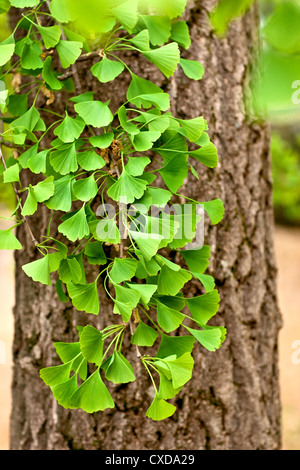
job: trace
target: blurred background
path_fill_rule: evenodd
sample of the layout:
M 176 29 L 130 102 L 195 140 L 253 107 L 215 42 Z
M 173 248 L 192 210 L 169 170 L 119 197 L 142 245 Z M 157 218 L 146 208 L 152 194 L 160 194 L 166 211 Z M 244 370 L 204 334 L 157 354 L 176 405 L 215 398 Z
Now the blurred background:
M 300 450 L 300 320 L 299 312 L 300 302 L 300 26 L 300 0 L 259 0 L 261 15 L 261 35 L 262 47 L 260 80 L 253 81 L 254 101 L 254 109 L 257 119 L 268 119 L 271 126 L 271 137 L 272 167 L 274 187 L 274 203 L 276 228 L 275 235 L 275 246 L 278 270 L 278 297 L 283 319 L 283 327 L 280 334 L 279 350 L 282 410 L 283 449 Z M 0 450 L 9 450 L 9 425 L 11 401 L 10 394 L 12 375 L 12 360 L 11 353 L 13 337 L 14 271 L 13 253 L 0 250 L 0 293 L 1 303 L 0 320 L 1 324 L 0 341 Z M 2 218 L 9 214 L 14 208 L 13 190 L 5 185 L 0 184 L 0 211 Z M 10 34 L 5 15 L 0 13 L 0 42 Z M 5 220 L 0 217 L 0 228 L 5 228 Z

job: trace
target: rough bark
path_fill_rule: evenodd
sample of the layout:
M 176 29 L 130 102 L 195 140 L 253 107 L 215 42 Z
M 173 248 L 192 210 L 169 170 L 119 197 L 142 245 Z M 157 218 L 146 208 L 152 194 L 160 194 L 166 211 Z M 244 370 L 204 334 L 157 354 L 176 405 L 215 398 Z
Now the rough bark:
M 214 0 L 202 0 L 190 5 L 186 12 L 192 35 L 192 48 L 184 53 L 186 58 L 200 59 L 207 71 L 201 82 L 190 82 L 179 70 L 168 84 L 157 71 L 134 55 L 130 58 L 133 70 L 166 85 L 171 96 L 173 113 L 182 119 L 202 115 L 207 119 L 212 140 L 219 149 L 220 163 L 218 169 L 208 170 L 197 164 L 200 180 L 190 177 L 186 182 L 184 191 L 187 196 L 203 201 L 218 197 L 224 201 L 226 211 L 223 223 L 213 227 L 206 221 L 206 243 L 210 244 L 212 252 L 210 272 L 215 278 L 221 298 L 221 308 L 214 321 L 227 327 L 228 333 L 226 341 L 221 349 L 212 354 L 199 346 L 194 351 L 195 367 L 193 377 L 175 400 L 178 410 L 172 418 L 158 423 L 145 419 L 145 411 L 150 404 L 152 389 L 139 366 L 133 349 L 127 353 L 135 364 L 138 380 L 131 385 L 110 387 L 117 403 L 114 410 L 88 415 L 79 410 L 65 410 L 57 404 L 39 377 L 39 369 L 57 363 L 52 341 L 72 341 L 77 339 L 75 324 L 91 323 L 100 327 L 111 314 L 111 304 L 100 286 L 101 314 L 96 318 L 85 315 L 58 301 L 53 288 L 34 283 L 22 272 L 21 265 L 34 260 L 37 255 L 26 233 L 21 229 L 19 234 L 26 248 L 16 255 L 16 291 L 14 348 L 13 407 L 11 417 L 11 448 L 15 450 L 134 449 L 214 449 L 279 449 L 281 440 L 280 423 L 280 402 L 278 378 L 278 332 L 281 324 L 276 295 L 276 270 L 273 247 L 273 221 L 271 167 L 269 148 L 269 128 L 264 124 L 253 120 L 246 109 L 244 95 L 248 93 L 250 72 L 258 45 L 258 21 L 256 8 L 232 24 L 226 38 L 220 39 L 213 34 L 207 16 L 214 5 Z M 112 88 L 100 88 L 102 99 L 111 98 L 113 107 L 122 99 L 124 83 L 116 82 Z M 45 231 L 48 221 L 45 212 L 41 210 L 32 223 L 39 239 Z M 89 87 L 89 77 L 84 69 L 79 69 L 84 89 Z M 186 295 L 193 295 L 199 291 L 199 285 L 194 281 Z

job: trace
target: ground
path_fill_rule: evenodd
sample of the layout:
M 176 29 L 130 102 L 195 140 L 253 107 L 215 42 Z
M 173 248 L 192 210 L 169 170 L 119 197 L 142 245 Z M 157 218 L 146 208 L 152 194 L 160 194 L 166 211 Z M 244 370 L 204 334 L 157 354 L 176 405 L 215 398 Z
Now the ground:
M 282 407 L 283 439 L 283 449 L 294 450 L 300 450 L 300 402 L 299 398 L 300 390 L 300 299 L 300 229 L 294 229 L 283 227 L 276 227 L 275 243 L 278 271 L 278 290 L 279 302 L 283 318 L 283 327 L 280 334 L 280 372 Z M 0 251 L 0 262 L 1 266 L 0 279 L 0 295 L 2 307 L 0 314 L 1 329 L 0 334 L 0 404 L 0 450 L 9 450 L 9 424 L 11 404 L 10 390 L 12 375 L 12 365 L 11 352 L 13 333 L 13 323 L 12 310 L 14 303 L 14 269 L 13 256 L 11 252 Z

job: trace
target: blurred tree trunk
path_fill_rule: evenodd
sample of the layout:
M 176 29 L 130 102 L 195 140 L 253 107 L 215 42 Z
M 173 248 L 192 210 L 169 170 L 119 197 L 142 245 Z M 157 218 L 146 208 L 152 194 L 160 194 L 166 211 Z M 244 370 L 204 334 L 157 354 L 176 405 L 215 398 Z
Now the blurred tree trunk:
M 111 305 L 103 290 L 99 290 L 102 314 L 92 319 L 56 299 L 55 289 L 33 282 L 23 272 L 20 266 L 35 259 L 38 255 L 22 227 L 19 236 L 25 246 L 23 251 L 16 253 L 16 302 L 14 312 L 15 319 L 13 392 L 13 405 L 11 417 L 11 450 L 108 449 L 116 450 L 151 449 L 227 449 L 279 449 L 281 440 L 278 371 L 278 333 L 281 323 L 276 296 L 276 270 L 273 246 L 273 220 L 271 166 L 269 148 L 269 130 L 266 125 L 251 118 L 246 110 L 244 96 L 248 96 L 251 67 L 255 62 L 258 45 L 258 15 L 255 7 L 241 19 L 232 24 L 226 38 L 217 38 L 211 30 L 207 16 L 216 2 L 209 0 L 190 3 L 185 15 L 191 28 L 192 46 L 183 57 L 200 60 L 206 69 L 205 77 L 199 82 L 191 82 L 178 70 L 172 79 L 166 83 L 158 72 L 135 55 L 130 57 L 132 70 L 166 87 L 170 94 L 174 114 L 182 119 L 202 115 L 207 119 L 212 140 L 219 149 L 220 163 L 217 169 L 209 170 L 198 164 L 199 182 L 191 177 L 186 183 L 183 193 L 202 202 L 218 197 L 224 201 L 226 211 L 224 221 L 214 228 L 206 221 L 206 243 L 210 244 L 212 252 L 210 272 L 215 278 L 221 298 L 221 309 L 214 321 L 228 328 L 227 340 L 219 351 L 211 353 L 198 346 L 195 350 L 195 367 L 193 377 L 175 401 L 178 410 L 173 417 L 162 422 L 154 422 L 144 417 L 151 400 L 150 386 L 136 364 L 137 382 L 127 385 L 110 387 L 116 399 L 116 409 L 89 415 L 79 410 L 66 410 L 59 406 L 39 377 L 39 369 L 57 363 L 52 341 L 77 341 L 76 324 L 92 323 L 99 328 L 104 317 L 111 315 Z M 123 99 L 124 79 L 109 86 L 96 87 L 103 101 L 110 97 L 114 107 Z M 36 237 L 41 240 L 49 222 L 45 210 L 31 218 Z M 85 62 L 77 66 L 83 90 L 87 90 L 92 81 Z M 199 287 L 195 282 L 189 293 L 197 294 Z M 53 105 L 57 111 L 60 105 L 59 96 Z

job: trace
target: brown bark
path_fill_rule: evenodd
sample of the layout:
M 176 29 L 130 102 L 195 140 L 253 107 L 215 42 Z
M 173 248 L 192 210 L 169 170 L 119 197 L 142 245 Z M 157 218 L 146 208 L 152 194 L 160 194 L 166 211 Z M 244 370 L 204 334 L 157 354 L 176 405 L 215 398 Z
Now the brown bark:
M 16 290 L 14 354 L 13 403 L 11 418 L 11 448 L 15 450 L 142 449 L 186 450 L 191 449 L 279 449 L 281 440 L 278 371 L 278 332 L 281 324 L 276 295 L 276 270 L 273 247 L 273 215 L 268 126 L 253 119 L 246 110 L 244 96 L 249 90 L 250 71 L 258 44 L 256 8 L 232 24 L 226 38 L 217 38 L 211 30 L 207 16 L 215 1 L 204 0 L 190 5 L 186 12 L 192 35 L 192 48 L 183 56 L 200 60 L 207 71 L 201 82 L 190 82 L 179 70 L 166 85 L 171 97 L 173 113 L 182 119 L 203 115 L 208 121 L 211 138 L 219 149 L 220 163 L 218 169 L 208 170 L 198 163 L 200 182 L 190 176 L 183 191 L 187 196 L 203 201 L 219 197 L 224 201 L 226 211 L 223 223 L 213 227 L 206 220 L 206 243 L 210 244 L 212 252 L 210 272 L 215 278 L 221 298 L 221 308 L 214 321 L 227 327 L 228 335 L 223 347 L 215 353 L 208 352 L 198 345 L 194 351 L 195 367 L 192 379 L 174 401 L 179 409 L 173 417 L 162 422 L 153 422 L 144 417 L 151 400 L 152 387 L 140 368 L 133 348 L 127 354 L 136 369 L 137 381 L 129 385 L 110 387 L 116 402 L 115 410 L 88 415 L 80 410 L 66 410 L 59 406 L 39 377 L 39 369 L 57 363 L 52 341 L 72 341 L 77 339 L 75 325 L 88 323 L 101 326 L 111 314 L 111 305 L 100 286 L 101 314 L 96 318 L 77 312 L 57 299 L 53 288 L 34 283 L 21 271 L 22 264 L 34 260 L 37 254 L 22 228 L 19 234 L 26 248 L 16 255 Z M 135 55 L 130 58 L 132 70 L 163 83 L 161 75 Z M 123 79 L 110 87 L 100 87 L 101 99 L 112 98 L 112 107 L 121 100 L 125 87 Z M 45 231 L 48 221 L 46 211 L 40 210 L 37 216 L 32 217 L 32 224 L 39 239 Z M 90 76 L 86 74 L 86 63 L 79 70 L 84 89 L 89 88 Z M 200 292 L 197 282 L 191 284 L 188 296 Z

